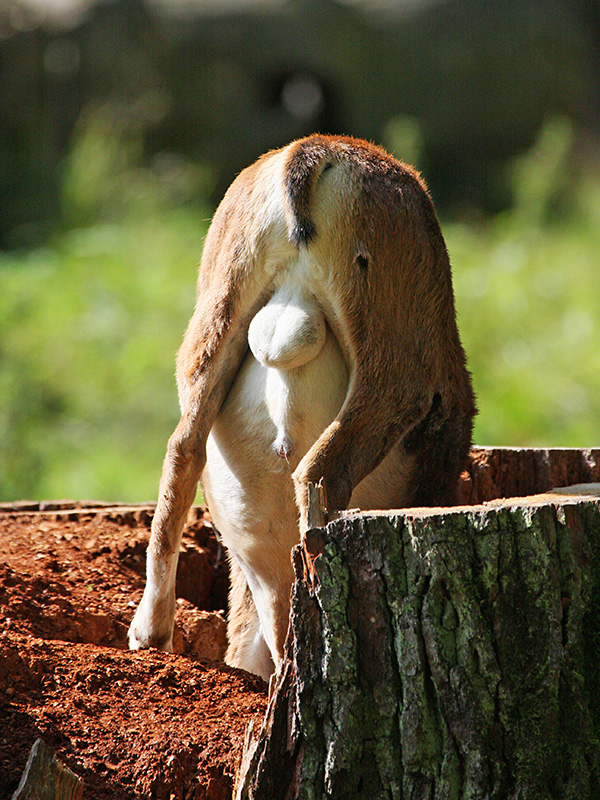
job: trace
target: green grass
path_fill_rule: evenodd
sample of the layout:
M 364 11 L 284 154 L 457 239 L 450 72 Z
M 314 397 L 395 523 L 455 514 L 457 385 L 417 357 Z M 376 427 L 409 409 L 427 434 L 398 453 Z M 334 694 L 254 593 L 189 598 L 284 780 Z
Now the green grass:
M 503 446 L 560 446 L 583 447 L 600 446 L 600 224 L 589 219 L 553 223 L 543 227 L 525 226 L 512 214 L 490 221 L 482 227 L 446 226 L 446 236 L 454 266 L 459 323 L 472 372 L 480 410 L 475 429 L 476 443 Z
M 158 218 L 137 219 L 68 232 L 58 236 L 42 250 L 0 258 L 0 495 L 1 499 L 66 497 L 134 501 L 154 498 L 166 441 L 177 421 L 178 409 L 174 378 L 174 357 L 194 304 L 195 274 L 207 225 L 205 213 L 188 211 L 166 211 Z

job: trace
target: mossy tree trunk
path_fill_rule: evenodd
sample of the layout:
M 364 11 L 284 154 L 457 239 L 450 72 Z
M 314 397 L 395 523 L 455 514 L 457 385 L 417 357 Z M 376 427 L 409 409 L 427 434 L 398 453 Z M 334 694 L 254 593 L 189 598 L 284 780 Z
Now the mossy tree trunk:
M 589 800 L 600 797 L 600 513 L 598 498 L 545 497 L 508 503 L 449 510 L 417 510 L 348 516 L 312 532 L 294 554 L 296 573 L 286 659 L 272 686 L 270 705 L 261 733 L 248 744 L 238 783 L 238 797 L 259 800 L 302 798 L 430 800 Z

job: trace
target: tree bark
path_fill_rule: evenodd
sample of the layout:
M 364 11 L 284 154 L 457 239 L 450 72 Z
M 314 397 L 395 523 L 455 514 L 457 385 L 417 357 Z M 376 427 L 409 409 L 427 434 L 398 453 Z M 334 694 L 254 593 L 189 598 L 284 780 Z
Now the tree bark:
M 395 799 L 402 800 L 591 800 L 600 796 L 600 502 L 597 497 L 545 496 L 467 508 L 369 513 L 339 519 L 307 534 L 305 544 L 294 549 L 296 577 L 285 660 L 272 682 L 270 703 L 262 729 L 256 739 L 249 735 L 236 795 L 247 800 Z
M 32 748 L 25 769 L 18 787 L 12 796 L 12 800 L 83 800 L 83 780 L 59 761 L 53 749 L 47 745 L 42 739 L 38 737 Z
M 543 493 L 555 487 L 596 482 L 600 482 L 600 449 L 552 448 L 506 448 L 472 447 L 469 462 L 459 484 L 459 503 L 472 505 L 498 498 L 513 498 Z

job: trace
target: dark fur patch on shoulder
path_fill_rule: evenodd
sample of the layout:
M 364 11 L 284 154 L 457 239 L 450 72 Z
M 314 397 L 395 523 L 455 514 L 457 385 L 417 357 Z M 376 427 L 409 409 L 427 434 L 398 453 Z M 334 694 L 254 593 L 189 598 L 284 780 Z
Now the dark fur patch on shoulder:
M 295 148 L 287 164 L 286 177 L 286 190 L 293 217 L 292 227 L 289 234 L 292 241 L 297 247 L 306 246 L 316 237 L 316 228 L 310 213 L 310 205 L 314 180 L 319 166 L 327 152 L 325 144 L 316 137 L 299 142 Z
M 303 219 L 297 219 L 292 228 L 290 234 L 292 240 L 294 244 L 299 247 L 303 245 L 306 246 L 313 240 L 316 234 L 316 228 L 312 220 L 308 217 Z
M 380 204 L 395 202 L 400 196 L 405 205 L 419 203 L 424 206 L 431 205 L 426 186 L 416 171 L 409 166 L 396 160 L 381 148 L 366 141 L 350 137 L 315 134 L 294 143 L 286 165 L 285 188 L 292 219 L 289 232 L 290 240 L 298 247 L 308 245 L 317 235 L 316 227 L 311 215 L 311 202 L 315 184 L 322 174 L 332 167 L 334 161 L 352 162 L 361 174 L 362 187 L 367 197 L 376 198 Z

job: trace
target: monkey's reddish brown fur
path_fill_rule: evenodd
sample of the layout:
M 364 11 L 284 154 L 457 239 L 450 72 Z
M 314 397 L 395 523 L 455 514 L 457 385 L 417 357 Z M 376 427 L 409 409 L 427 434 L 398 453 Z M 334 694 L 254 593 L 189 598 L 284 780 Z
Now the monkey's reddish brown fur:
M 458 479 L 469 451 L 475 403 L 457 328 L 449 258 L 429 194 L 419 174 L 370 143 L 352 138 L 314 135 L 264 156 L 237 177 L 217 210 L 207 236 L 199 272 L 197 304 L 178 357 L 177 371 L 182 417 L 168 444 L 148 555 L 148 588 L 130 631 L 132 646 L 170 646 L 174 605 L 174 571 L 181 530 L 206 462 L 206 440 L 246 353 L 248 328 L 253 316 L 270 299 L 280 271 L 304 250 L 327 272 L 321 302 L 327 322 L 339 342 L 348 364 L 350 380 L 347 397 L 338 415 L 302 459 L 293 475 L 301 528 L 305 522 L 308 483 L 323 480 L 331 509 L 345 509 L 355 486 L 380 463 L 392 446 L 402 445 L 411 466 L 405 494 L 407 505 L 446 505 L 454 502 Z

